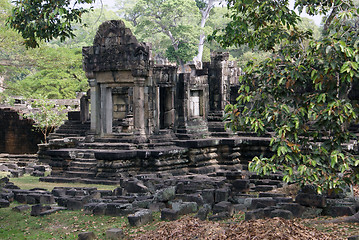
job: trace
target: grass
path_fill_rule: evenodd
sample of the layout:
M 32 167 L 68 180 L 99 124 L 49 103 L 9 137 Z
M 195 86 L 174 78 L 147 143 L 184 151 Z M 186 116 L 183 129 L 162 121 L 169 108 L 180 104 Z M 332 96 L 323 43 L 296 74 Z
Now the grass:
M 48 216 L 38 217 L 34 217 L 30 216 L 30 210 L 20 213 L 12 211 L 12 207 L 19 204 L 15 202 L 8 208 L 0 208 L 0 239 L 77 239 L 79 233 L 89 231 L 95 232 L 97 239 L 105 239 L 105 234 L 108 229 L 113 228 L 122 228 L 128 239 L 132 239 L 136 234 L 143 233 L 151 230 L 155 230 L 160 220 L 160 212 L 154 213 L 154 221 L 150 224 L 140 227 L 130 227 L 128 223 L 127 217 L 123 216 L 114 217 L 110 216 L 86 215 L 83 211 L 61 211 Z M 44 188 L 50 191 L 55 187 L 96 187 L 102 190 L 112 190 L 118 186 L 100 185 L 95 185 L 75 183 L 54 183 L 40 182 L 38 177 L 26 175 L 19 178 L 12 178 L 9 180 L 22 189 L 40 188 Z M 320 223 L 319 221 L 329 219 L 325 217 L 314 219 L 297 219 L 297 221 L 309 227 L 313 227 L 323 232 L 335 232 L 338 236 L 345 237 L 359 235 L 359 223 L 334 223 L 336 224 Z M 233 218 L 221 222 L 230 224 L 239 223 L 244 220 L 244 213 L 237 213 Z M 4 177 L 5 173 L 0 173 L 0 177 Z
M 51 192 L 54 187 L 95 187 L 100 190 L 113 190 L 118 186 L 114 185 L 102 185 L 92 184 L 72 183 L 57 183 L 43 182 L 39 181 L 39 177 L 36 177 L 26 174 L 22 177 L 16 178 L 12 178 L 9 180 L 22 189 L 42 188 L 47 190 Z M 2 173 L 1 172 L 0 177 L 4 177 L 7 176 Z
M 12 211 L 11 208 L 0 209 L 0 239 L 77 239 L 80 232 L 93 231 L 99 239 L 103 238 L 107 229 L 112 228 L 125 228 L 128 224 L 126 217 L 97 216 L 84 214 L 82 211 L 61 211 L 48 216 L 38 217 L 34 217 L 30 216 L 30 210 L 20 213 Z M 13 203 L 11 207 L 16 206 Z
M 12 211 L 11 208 L 17 205 L 16 203 L 12 203 L 10 208 L 0 208 L 0 239 L 65 239 L 78 239 L 78 234 L 82 232 L 93 231 L 98 239 L 105 239 L 105 234 L 108 229 L 113 228 L 121 228 L 128 235 L 144 232 L 155 229 L 155 224 L 159 221 L 160 217 L 159 213 L 155 213 L 153 223 L 138 228 L 130 227 L 128 223 L 127 217 L 121 216 L 116 217 L 108 216 L 88 215 L 81 211 L 60 211 L 52 215 L 40 217 L 34 217 L 30 216 L 30 210 L 20 213 Z

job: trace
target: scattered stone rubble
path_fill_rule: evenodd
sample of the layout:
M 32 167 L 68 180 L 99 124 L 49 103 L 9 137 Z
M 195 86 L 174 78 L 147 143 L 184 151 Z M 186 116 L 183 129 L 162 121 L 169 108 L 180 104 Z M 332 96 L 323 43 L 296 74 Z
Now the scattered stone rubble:
M 318 195 L 307 189 L 300 190 L 295 199 L 279 193 L 263 192 L 255 192 L 250 190 L 251 180 L 239 179 L 231 180 L 223 176 L 210 177 L 206 175 L 194 174 L 175 176 L 168 174 L 158 175 L 154 174 L 150 176 L 141 174 L 128 179 L 123 179 L 122 183 L 114 191 L 108 190 L 99 190 L 95 188 L 82 188 L 56 187 L 50 192 L 44 189 L 21 190 L 6 178 L 1 179 L 0 207 L 8 207 L 13 200 L 25 205 L 16 206 L 13 210 L 21 212 L 31 208 L 31 216 L 43 216 L 62 210 L 83 210 L 86 214 L 120 216 L 127 216 L 131 226 L 140 226 L 149 223 L 153 220 L 152 213 L 160 210 L 162 220 L 173 221 L 184 215 L 192 213 L 201 220 L 209 219 L 214 221 L 227 219 L 240 211 L 245 212 L 245 220 L 280 217 L 286 219 L 316 217 L 322 215 L 335 217 L 347 215 L 352 215 L 359 210 L 359 198 L 348 198 L 332 199 L 322 195 Z
M 46 171 L 50 171 L 50 167 L 47 165 L 39 164 L 37 157 L 37 155 L 29 154 L 16 155 L 12 154 L 0 154 L 0 172 L 5 172 L 9 173 L 9 177 L 20 177 L 24 175 L 25 174 L 29 174 L 32 176 L 40 177 L 44 177 Z

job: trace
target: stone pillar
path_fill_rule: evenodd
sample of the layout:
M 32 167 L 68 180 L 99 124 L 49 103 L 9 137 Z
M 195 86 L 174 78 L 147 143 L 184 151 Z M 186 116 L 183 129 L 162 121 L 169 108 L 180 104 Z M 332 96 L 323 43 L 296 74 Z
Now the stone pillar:
M 101 134 L 108 134 L 112 133 L 113 113 L 112 91 L 112 89 L 106 85 L 105 84 L 101 84 L 101 130 Z
M 145 128 L 145 78 L 139 77 L 135 77 L 134 83 L 133 96 L 133 102 L 134 110 L 133 108 L 134 116 L 134 124 L 135 134 L 140 136 L 142 137 L 146 137 Z
M 91 131 L 97 134 L 100 134 L 100 120 L 99 122 L 100 116 L 100 110 L 99 112 L 100 106 L 100 92 L 99 87 L 96 81 L 96 79 L 90 79 L 88 80 L 91 90 L 90 88 L 91 94 Z
M 80 119 L 82 123 L 84 123 L 89 120 L 89 102 L 87 96 L 82 96 L 80 100 Z

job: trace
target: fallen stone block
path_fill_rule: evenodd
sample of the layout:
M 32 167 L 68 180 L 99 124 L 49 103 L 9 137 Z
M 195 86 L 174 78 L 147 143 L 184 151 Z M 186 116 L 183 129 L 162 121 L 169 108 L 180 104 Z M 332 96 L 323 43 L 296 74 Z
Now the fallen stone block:
M 272 191 L 273 190 L 277 188 L 275 185 L 256 185 L 254 190 L 258 192 Z
M 111 240 L 119 240 L 124 238 L 124 234 L 122 229 L 114 228 L 110 229 L 109 228 L 106 232 L 106 239 Z
M 52 191 L 51 193 L 56 197 L 62 197 L 66 196 L 66 191 L 68 191 L 64 188 L 59 188 L 55 187 Z
M 206 204 L 210 204 L 210 205 L 214 204 L 215 200 L 214 202 L 214 194 L 215 190 L 213 189 L 205 189 L 201 191 L 201 195 L 204 203 Z
M 50 194 L 42 194 L 44 195 L 40 195 L 39 198 L 39 203 L 42 204 L 54 204 L 55 202 L 54 196 Z
M 142 182 L 138 181 L 124 181 L 123 184 L 123 189 L 128 193 L 145 193 L 149 192 L 149 190 Z
M 41 213 L 51 209 L 51 206 L 44 206 L 40 204 L 36 204 L 38 205 L 34 205 L 32 206 L 30 215 L 33 216 L 40 216 Z
M 128 220 L 130 225 L 133 226 L 141 226 L 149 223 L 153 221 L 152 211 L 145 209 L 143 210 L 141 210 L 131 215 L 128 215 Z
M 10 174 L 12 178 L 17 178 L 23 176 L 23 171 L 21 170 L 10 170 Z
M 245 213 L 245 221 L 260 219 L 261 219 L 265 218 L 265 214 L 263 209 L 254 209 L 256 210 L 248 211 Z
M 324 208 L 323 213 L 325 215 L 333 217 L 350 216 L 354 215 L 356 213 L 354 207 L 352 206 L 326 206 L 328 207 Z
M 241 179 L 237 179 L 232 182 L 232 187 L 233 191 L 238 192 L 245 192 L 249 191 L 249 186 L 250 182 L 249 180 Z
M 46 167 L 42 165 L 37 165 L 33 167 L 35 171 L 45 172 L 46 171 Z
M 251 200 L 251 204 L 249 208 L 251 209 L 255 209 L 264 208 L 270 206 L 275 206 L 277 204 L 276 200 L 270 197 L 266 198 L 254 198 Z
M 223 189 L 216 189 L 215 192 L 215 203 L 216 203 L 224 201 L 228 201 L 230 194 L 230 189 L 226 188 L 221 188 Z
M 154 199 L 158 201 L 163 202 L 169 201 L 174 199 L 176 195 L 176 187 L 172 186 L 172 187 L 165 188 L 163 189 L 157 190 L 154 196 Z
M 196 193 L 192 194 L 186 194 L 182 196 L 182 200 L 185 202 L 195 202 L 198 204 L 196 205 L 202 206 L 204 203 L 203 197 L 199 193 Z
M 34 171 L 34 168 L 25 167 L 25 174 L 29 174 L 32 175 Z
M 280 209 L 275 209 L 277 210 L 273 210 L 270 214 L 270 216 L 271 218 L 278 217 L 285 219 L 293 219 L 294 216 L 293 215 L 291 211 Z
M 113 192 L 110 190 L 96 190 L 95 193 L 100 193 L 101 198 L 108 196 L 113 196 Z
M 173 203 L 172 204 L 172 209 L 178 212 L 179 215 L 185 215 L 190 213 L 194 213 L 198 211 L 198 206 L 196 202 L 175 202 Z
M 12 192 L 4 192 L 0 193 L 0 198 L 3 199 L 8 200 L 6 201 L 13 202 L 14 200 L 14 193 Z
M 206 204 L 201 208 L 200 208 L 195 217 L 203 221 L 206 220 L 211 209 L 210 205 Z
M 85 204 L 84 203 L 82 200 L 75 199 L 71 198 L 68 198 L 66 206 L 68 210 L 79 210 L 83 209 Z
M 28 205 L 18 205 L 20 206 L 13 207 L 12 210 L 16 212 L 23 212 L 28 210 L 29 208 L 30 210 L 30 206 Z
M 105 211 L 105 215 L 116 216 L 122 216 L 135 213 L 136 211 L 136 209 L 134 209 L 132 204 L 128 203 L 108 203 Z
M 301 205 L 311 207 L 316 207 L 323 208 L 327 206 L 326 201 L 326 197 L 322 195 L 305 193 L 299 193 L 296 197 L 295 202 L 299 203 Z
M 213 213 L 215 214 L 223 212 L 227 212 L 229 216 L 233 216 L 234 212 L 234 209 L 232 203 L 225 201 L 221 201 L 223 202 L 220 202 L 214 205 L 213 209 Z
M 92 232 L 82 232 L 84 233 L 79 233 L 78 236 L 78 240 L 92 240 L 96 239 L 96 235 Z
M 0 208 L 6 208 L 10 206 L 10 202 L 9 201 L 4 199 L 0 199 Z
M 44 211 L 39 214 L 39 216 L 43 216 L 52 214 L 62 210 L 67 210 L 66 208 L 62 207 L 51 207 L 51 209 L 47 210 Z
M 291 211 L 294 217 L 301 217 L 305 210 L 305 207 L 297 203 L 279 203 L 277 206 L 281 209 Z
M 165 208 L 161 210 L 161 220 L 173 221 L 178 219 L 179 215 L 179 212 L 172 209 L 166 208 Z
M 38 177 L 44 177 L 45 176 L 45 172 L 35 170 L 35 172 L 34 170 L 31 174 L 31 176 Z
M 208 220 L 213 221 L 218 221 L 225 220 L 231 218 L 231 217 L 228 212 L 221 212 L 219 213 L 214 214 L 211 216 L 209 216 Z

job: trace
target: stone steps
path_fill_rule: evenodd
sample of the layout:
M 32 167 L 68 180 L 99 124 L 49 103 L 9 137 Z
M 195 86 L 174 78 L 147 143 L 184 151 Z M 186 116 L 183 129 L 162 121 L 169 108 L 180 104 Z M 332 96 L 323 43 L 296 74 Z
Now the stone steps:
M 113 142 L 108 143 L 100 142 L 95 142 L 91 143 L 80 143 L 79 146 L 80 148 L 91 149 L 109 149 L 126 150 L 131 150 L 136 149 L 134 145 L 129 143 Z
M 92 178 L 96 177 L 96 173 L 95 172 L 85 171 L 67 171 L 65 174 L 66 177 L 70 177 L 83 178 Z

